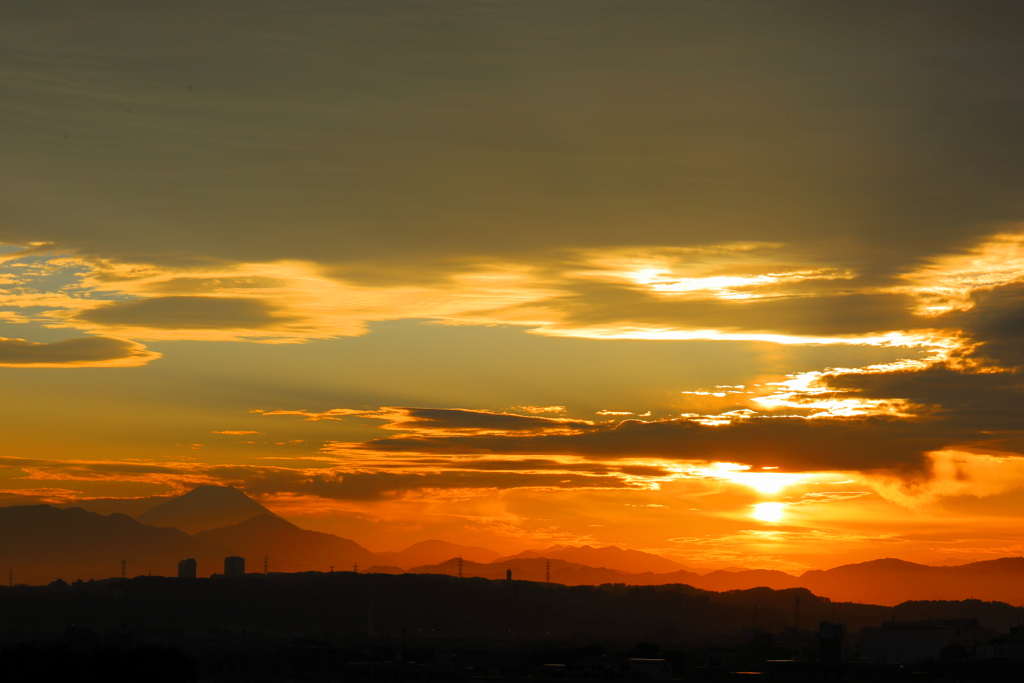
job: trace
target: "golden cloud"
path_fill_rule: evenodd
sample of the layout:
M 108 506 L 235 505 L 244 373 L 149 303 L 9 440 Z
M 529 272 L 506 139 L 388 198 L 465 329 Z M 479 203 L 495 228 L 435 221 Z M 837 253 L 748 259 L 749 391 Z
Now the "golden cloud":
M 37 249 L 8 256 L 1 277 L 17 277 L 17 287 L 0 288 L 0 306 L 10 310 L 41 309 L 21 317 L 55 327 L 71 327 L 95 334 L 144 339 L 242 340 L 278 343 L 361 335 L 371 322 L 410 318 L 429 319 L 446 324 L 505 324 L 525 327 L 535 334 L 599 339 L 738 340 L 794 344 L 861 344 L 931 348 L 948 340 L 942 331 L 918 331 L 909 308 L 914 292 L 863 284 L 852 271 L 790 263 L 784 246 L 765 244 L 726 244 L 697 248 L 569 250 L 521 261 L 451 263 L 442 276 L 422 281 L 346 280 L 344 270 L 328 270 L 313 262 L 230 263 L 189 267 L 160 266 L 46 253 Z M 845 306 L 841 320 L 822 317 L 818 300 Z M 45 276 L 57 274 L 75 282 L 53 290 Z
M 928 468 L 922 473 L 911 477 L 880 473 L 866 476 L 865 482 L 887 500 L 909 508 L 918 508 L 932 505 L 944 498 L 966 496 L 981 498 L 1024 489 L 1024 459 L 1017 455 L 976 453 L 954 450 L 941 450 L 927 454 Z

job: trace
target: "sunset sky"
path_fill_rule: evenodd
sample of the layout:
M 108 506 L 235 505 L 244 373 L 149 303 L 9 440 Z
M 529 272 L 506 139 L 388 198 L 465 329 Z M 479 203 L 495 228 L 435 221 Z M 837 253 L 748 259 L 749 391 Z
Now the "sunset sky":
M 740 566 L 800 571 L 887 556 L 928 563 L 1024 554 L 1024 83 L 1024 5 L 1015 2 L 919 0 L 399 0 L 8 1 L 0 7 L 0 505 L 110 498 L 110 512 L 210 483 L 236 486 L 302 527 L 344 535 L 374 550 L 395 550 L 432 537 L 511 553 L 556 544 L 615 545 L 658 553 L 697 568 Z

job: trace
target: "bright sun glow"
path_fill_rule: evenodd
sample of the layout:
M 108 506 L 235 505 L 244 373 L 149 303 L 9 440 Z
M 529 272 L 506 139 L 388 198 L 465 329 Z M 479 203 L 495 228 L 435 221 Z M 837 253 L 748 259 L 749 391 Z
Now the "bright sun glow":
M 799 474 L 779 473 L 771 472 L 737 472 L 729 474 L 726 478 L 737 483 L 750 487 L 762 493 L 776 493 L 788 486 L 800 482 L 804 475 Z
M 754 511 L 751 515 L 756 519 L 769 522 L 778 522 L 782 518 L 786 505 L 783 503 L 770 502 L 753 505 Z
M 705 476 L 727 480 L 750 487 L 762 493 L 776 493 L 788 486 L 798 483 L 808 475 L 800 474 L 773 472 L 751 472 L 749 466 L 740 465 L 729 463 L 715 463 L 711 468 L 701 468 L 700 472 Z

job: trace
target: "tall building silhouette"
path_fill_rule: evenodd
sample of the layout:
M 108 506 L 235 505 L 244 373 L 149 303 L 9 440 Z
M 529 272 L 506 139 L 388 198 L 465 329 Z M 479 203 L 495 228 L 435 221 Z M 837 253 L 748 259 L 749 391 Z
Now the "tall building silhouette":
M 842 661 L 843 648 L 843 642 L 846 631 L 846 625 L 841 623 L 827 622 L 821 622 L 819 629 L 820 660 L 824 662 L 838 662 Z
M 225 576 L 243 576 L 245 573 L 245 560 L 243 557 L 231 556 L 225 558 L 224 565 L 224 572 Z
M 177 574 L 178 578 L 197 578 L 197 563 L 195 559 L 190 558 L 179 561 L 178 566 L 178 572 Z

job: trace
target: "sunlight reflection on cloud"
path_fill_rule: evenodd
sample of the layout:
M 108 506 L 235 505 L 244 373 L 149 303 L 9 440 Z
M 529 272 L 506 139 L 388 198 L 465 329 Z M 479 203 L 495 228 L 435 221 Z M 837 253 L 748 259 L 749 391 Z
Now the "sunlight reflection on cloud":
M 971 294 L 977 290 L 1024 281 L 1024 233 L 1002 233 L 987 239 L 966 252 L 938 257 L 927 265 L 900 276 L 913 285 L 896 289 L 910 293 L 919 298 L 918 315 L 934 316 L 954 310 L 964 310 L 972 307 Z

